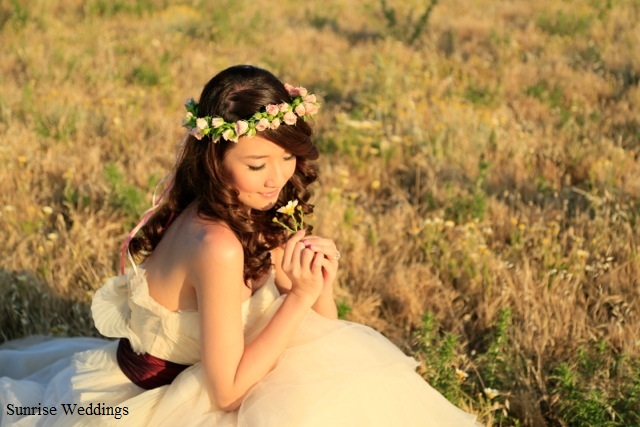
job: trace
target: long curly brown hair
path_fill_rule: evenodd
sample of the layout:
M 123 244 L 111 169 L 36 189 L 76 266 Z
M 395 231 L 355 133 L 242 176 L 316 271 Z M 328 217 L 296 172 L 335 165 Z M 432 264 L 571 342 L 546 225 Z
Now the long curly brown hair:
M 130 242 L 129 249 L 136 261 L 142 261 L 155 249 L 172 220 L 194 202 L 201 218 L 222 222 L 228 225 L 244 247 L 244 282 L 261 277 L 268 272 L 271 266 L 270 251 L 286 241 L 288 232 L 272 221 L 276 209 L 290 200 L 297 199 L 305 215 L 313 213 L 313 205 L 307 202 L 311 196 L 308 186 L 318 179 L 317 168 L 308 161 L 317 159 L 318 151 L 311 139 L 313 129 L 304 121 L 299 119 L 295 125 L 282 125 L 274 130 L 265 130 L 259 134 L 297 157 L 295 172 L 283 189 L 275 206 L 267 211 L 253 210 L 247 211 L 238 199 L 238 192 L 232 185 L 222 166 L 226 154 L 233 143 L 224 140 L 214 143 L 207 136 L 200 140 L 188 134 L 183 140 L 178 159 L 172 171 L 172 185 L 163 201 L 148 221 Z M 246 119 L 270 104 L 290 103 L 292 99 L 281 81 L 268 71 L 250 65 L 238 65 L 224 70 L 212 78 L 204 87 L 199 100 L 199 116 L 222 117 L 227 123 Z

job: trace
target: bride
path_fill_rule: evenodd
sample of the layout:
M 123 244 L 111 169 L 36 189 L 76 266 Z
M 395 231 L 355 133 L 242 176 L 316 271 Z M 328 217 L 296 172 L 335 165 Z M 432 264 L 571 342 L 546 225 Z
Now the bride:
M 218 73 L 205 86 L 198 102 L 189 99 L 183 124 L 188 131 L 165 193 L 128 237 L 122 254 L 132 260 L 132 267 L 106 282 L 96 293 L 91 307 L 95 325 L 102 335 L 116 340 L 80 338 L 54 339 L 30 345 L 18 343 L 0 350 L 0 425 L 110 425 L 125 421 L 127 425 L 248 426 L 475 426 L 475 418 L 450 403 L 415 372 L 416 363 L 376 331 L 359 324 L 338 320 L 332 289 L 341 256 L 333 240 L 313 235 L 303 216 L 313 213 L 308 186 L 317 180 L 317 170 L 311 162 L 319 156 L 307 120 L 317 112 L 319 103 L 305 88 L 285 85 L 269 72 L 253 66 L 235 66 Z

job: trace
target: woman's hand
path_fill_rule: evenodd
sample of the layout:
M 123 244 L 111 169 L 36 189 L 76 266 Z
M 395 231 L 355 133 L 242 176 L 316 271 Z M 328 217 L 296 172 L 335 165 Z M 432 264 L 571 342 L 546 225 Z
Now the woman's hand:
M 315 302 L 322 292 L 325 284 L 325 274 L 324 269 L 326 261 L 324 253 L 320 251 L 315 251 L 301 240 L 305 237 L 304 229 L 292 235 L 285 245 L 282 260 L 282 269 L 292 283 L 290 293 L 309 300 L 311 303 Z
M 333 287 L 333 283 L 336 277 L 338 266 L 339 253 L 333 240 L 316 236 L 308 236 L 300 240 L 304 243 L 306 248 L 311 250 L 318 254 L 322 254 L 323 293 L 332 293 Z

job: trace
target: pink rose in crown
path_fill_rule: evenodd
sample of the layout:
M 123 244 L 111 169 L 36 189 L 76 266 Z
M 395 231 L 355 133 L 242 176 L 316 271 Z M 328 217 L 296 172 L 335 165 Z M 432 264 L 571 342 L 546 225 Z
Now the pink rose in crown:
M 306 88 L 302 87 L 297 87 L 298 95 L 304 97 L 308 94 L 308 90 Z
M 313 115 L 317 113 L 319 109 L 320 108 L 316 105 L 312 103 L 304 103 L 305 110 L 307 115 Z
M 235 132 L 238 137 L 241 136 L 246 133 L 249 127 L 247 121 L 241 120 L 236 122 L 235 127 Z
M 255 128 L 258 131 L 263 131 L 270 128 L 270 124 L 269 120 L 265 118 L 262 118 L 256 123 Z
M 283 117 L 283 122 L 288 125 L 292 125 L 296 123 L 297 119 L 297 118 L 294 112 L 290 111 L 286 112 Z
M 290 107 L 288 103 L 282 103 L 278 105 L 278 107 L 280 112 L 288 112 L 290 109 Z
M 316 101 L 316 97 L 315 94 L 310 94 L 305 96 L 304 95 L 303 100 L 304 102 L 313 103 L 317 102 Z
M 270 129 L 274 130 L 279 128 L 278 127 L 280 126 L 281 122 L 278 118 L 276 118 L 272 120 L 270 124 Z
M 294 96 L 292 97 L 298 96 L 298 93 L 297 88 L 296 88 L 291 85 L 287 83 L 285 83 L 284 86 L 290 96 Z
M 268 115 L 272 116 L 276 116 L 279 112 L 280 111 L 278 105 L 271 104 L 266 106 L 266 111 Z
M 294 111 L 298 116 L 302 117 L 304 116 L 306 111 L 305 109 L 305 105 L 304 104 L 300 104 L 296 106 Z
M 222 126 L 225 122 L 223 118 L 219 117 L 215 117 L 211 119 L 212 125 L 213 128 L 218 128 Z
M 193 135 L 196 139 L 200 140 L 204 137 L 198 128 L 189 128 L 189 134 Z

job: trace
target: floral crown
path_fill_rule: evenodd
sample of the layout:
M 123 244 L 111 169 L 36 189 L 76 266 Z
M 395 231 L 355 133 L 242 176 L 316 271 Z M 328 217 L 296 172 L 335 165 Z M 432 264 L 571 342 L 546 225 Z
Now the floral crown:
M 292 103 L 271 104 L 266 106 L 263 111 L 256 112 L 251 118 L 230 123 L 219 117 L 198 117 L 198 103 L 192 98 L 188 99 L 185 105 L 187 112 L 183 120 L 183 126 L 187 128 L 189 133 L 199 140 L 206 136 L 210 137 L 214 143 L 218 142 L 221 138 L 228 141 L 238 142 L 240 136 L 254 137 L 257 132 L 272 129 L 277 129 L 281 124 L 294 125 L 300 117 L 305 120 L 318 112 L 319 105 L 314 94 L 309 94 L 305 87 L 295 87 L 285 83 L 285 88 L 292 98 Z

